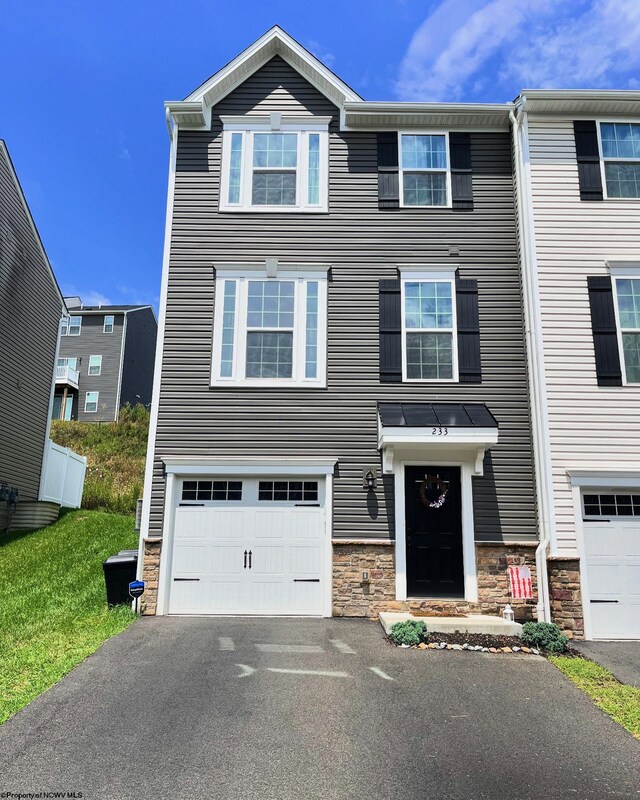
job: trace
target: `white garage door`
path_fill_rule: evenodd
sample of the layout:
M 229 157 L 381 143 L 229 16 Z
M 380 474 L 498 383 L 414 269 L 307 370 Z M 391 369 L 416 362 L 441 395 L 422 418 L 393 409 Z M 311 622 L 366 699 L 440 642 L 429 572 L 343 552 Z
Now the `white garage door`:
M 254 614 L 277 615 L 322 615 L 323 603 L 325 523 L 324 484 L 322 480 L 276 479 L 248 479 L 243 477 L 217 480 L 184 479 L 178 489 L 180 500 L 175 512 L 169 603 L 169 614 Z
M 640 496 L 621 491 L 613 494 L 584 494 L 585 521 L 584 528 L 588 597 L 593 638 L 605 639 L 640 639 Z

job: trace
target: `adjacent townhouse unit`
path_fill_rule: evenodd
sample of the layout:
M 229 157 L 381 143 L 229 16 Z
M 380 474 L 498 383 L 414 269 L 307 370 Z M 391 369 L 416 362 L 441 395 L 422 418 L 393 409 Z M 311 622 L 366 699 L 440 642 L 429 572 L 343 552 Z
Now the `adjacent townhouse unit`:
M 552 616 L 560 625 L 585 638 L 640 638 L 640 93 L 636 91 L 539 91 L 523 91 L 517 100 L 514 117 L 521 228 L 523 284 L 530 313 L 532 406 L 537 457 L 543 541 L 548 542 Z
M 66 298 L 69 315 L 62 323 L 60 351 L 56 367 L 56 388 L 52 413 L 54 419 L 75 420 L 86 422 L 112 421 L 117 420 L 120 408 L 127 403 L 149 405 L 151 401 L 157 328 L 157 321 L 152 307 L 147 305 L 84 306 L 78 297 Z
M 373 616 L 381 610 L 422 609 L 499 613 L 509 598 L 508 565 L 529 566 L 536 589 L 539 548 L 510 124 L 512 105 L 367 102 L 282 30 L 276 26 L 182 101 L 166 103 L 171 149 L 160 321 L 141 537 L 140 575 L 146 580 L 145 611 L 152 614 L 264 614 Z M 538 595 L 515 606 L 517 618 L 531 617 Z
M 76 506 L 80 504 L 84 479 L 85 460 L 65 448 L 58 447 L 48 440 L 55 367 L 58 349 L 60 320 L 66 312 L 65 304 L 4 141 L 0 141 L 0 530 L 41 527 L 57 518 L 60 505 Z

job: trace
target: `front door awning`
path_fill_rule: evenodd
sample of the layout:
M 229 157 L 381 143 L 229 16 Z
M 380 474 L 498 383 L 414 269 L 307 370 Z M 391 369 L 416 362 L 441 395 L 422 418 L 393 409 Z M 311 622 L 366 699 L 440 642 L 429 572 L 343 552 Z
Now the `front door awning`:
M 381 448 L 384 474 L 393 472 L 394 461 L 431 459 L 473 461 L 473 474 L 482 476 L 482 467 L 485 451 L 498 442 L 498 424 L 486 405 L 474 403 L 380 403 L 378 407 L 379 417 L 379 448 Z

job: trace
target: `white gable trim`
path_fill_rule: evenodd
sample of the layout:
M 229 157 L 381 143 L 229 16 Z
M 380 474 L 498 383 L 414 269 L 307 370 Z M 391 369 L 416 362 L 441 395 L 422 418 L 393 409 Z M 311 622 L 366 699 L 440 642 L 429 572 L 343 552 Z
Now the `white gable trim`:
M 277 54 L 326 97 L 341 109 L 345 102 L 353 102 L 363 100 L 359 95 L 309 52 L 278 26 L 274 26 L 240 54 L 212 76 L 182 101 L 171 101 L 165 104 L 172 116 L 179 121 L 182 126 L 205 126 L 210 120 L 210 109 L 262 67 Z

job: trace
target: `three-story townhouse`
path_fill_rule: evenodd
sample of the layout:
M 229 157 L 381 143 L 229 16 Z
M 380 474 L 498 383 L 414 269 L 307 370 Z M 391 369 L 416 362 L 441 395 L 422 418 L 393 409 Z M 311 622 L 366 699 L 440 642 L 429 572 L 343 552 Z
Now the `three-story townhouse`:
M 540 501 L 542 537 L 549 550 L 550 597 L 552 618 L 578 638 L 640 638 L 640 94 L 636 91 L 590 91 L 526 90 L 517 98 L 514 118 L 521 233 L 523 282 L 529 322 L 532 412 Z
M 277 26 L 183 100 L 166 103 L 171 149 L 159 335 L 138 569 L 147 583 L 144 608 L 148 614 L 230 613 L 371 616 L 382 610 L 437 609 L 498 613 L 509 599 L 508 565 L 529 566 L 535 588 L 535 552 L 538 544 L 509 116 L 511 105 L 368 103 Z M 517 617 L 530 617 L 535 599 L 516 603 Z
M 56 369 L 56 387 L 52 415 L 56 419 L 96 422 L 117 420 L 120 408 L 127 403 L 149 405 L 151 400 L 157 328 L 157 321 L 152 307 L 146 305 L 86 306 L 77 298 L 66 298 L 69 315 L 62 323 L 60 348 Z

